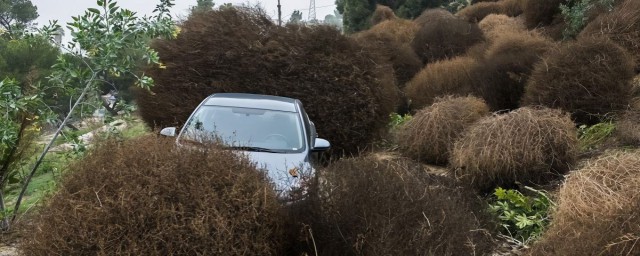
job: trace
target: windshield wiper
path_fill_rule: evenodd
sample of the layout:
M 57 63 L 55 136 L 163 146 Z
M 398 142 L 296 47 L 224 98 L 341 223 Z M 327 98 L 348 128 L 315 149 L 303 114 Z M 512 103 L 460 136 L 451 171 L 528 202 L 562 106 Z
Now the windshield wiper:
M 235 150 L 239 150 L 255 152 L 259 152 L 278 153 L 282 153 L 282 151 L 280 150 L 275 150 L 266 148 L 249 146 L 233 146 L 228 148 Z

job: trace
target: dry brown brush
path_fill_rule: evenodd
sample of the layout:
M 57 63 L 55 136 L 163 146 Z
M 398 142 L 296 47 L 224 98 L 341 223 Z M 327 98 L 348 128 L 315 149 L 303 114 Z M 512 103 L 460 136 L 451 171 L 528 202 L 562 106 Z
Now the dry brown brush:
M 559 110 L 542 108 L 521 108 L 510 113 L 484 118 L 464 131 L 455 143 L 451 155 L 450 162 L 453 174 L 464 183 L 481 191 L 489 191 L 497 186 L 512 187 L 517 182 L 527 185 L 545 183 L 567 172 L 576 161 L 578 151 L 577 132 L 574 124 L 567 115 Z
M 380 160 L 373 156 L 366 156 L 358 158 L 344 159 L 331 165 L 328 169 L 322 171 L 323 177 L 320 216 L 312 226 L 320 255 L 481 255 L 489 253 L 493 246 L 490 234 L 492 226 L 485 212 L 486 208 L 471 191 L 459 187 L 452 179 L 427 173 L 420 165 L 404 159 L 390 160 Z
M 472 94 L 480 81 L 476 72 L 478 69 L 478 61 L 470 57 L 456 57 L 456 58 L 434 62 L 429 64 L 424 68 L 409 82 L 405 88 L 405 93 L 411 101 L 410 105 L 413 110 L 417 110 L 431 105 L 436 98 L 449 95 L 462 96 L 466 96 Z
M 442 18 L 435 19 L 422 25 L 416 33 L 411 45 L 416 54 L 422 59 L 423 63 L 429 63 L 444 59 L 451 58 L 464 54 L 468 49 L 474 45 L 484 41 L 484 36 L 477 24 L 468 22 L 459 18 Z
M 640 146 L 640 110 L 632 109 L 624 112 L 618 119 L 615 123 L 615 134 L 621 144 L 625 145 L 634 146 Z
M 353 36 L 356 41 L 363 45 L 366 50 L 380 58 L 381 61 L 392 65 L 395 77 L 397 81 L 397 85 L 401 88 L 418 72 L 422 69 L 422 62 L 409 46 L 398 41 L 392 33 L 388 32 L 372 30 L 367 30 L 358 33 Z
M 571 173 L 558 193 L 557 208 L 552 214 L 552 223 L 539 242 L 533 245 L 529 255 L 640 255 L 640 211 L 640 152 L 636 151 L 612 152 L 608 154 L 590 162 L 584 167 Z
M 634 64 L 628 53 L 610 40 L 598 38 L 584 38 L 549 50 L 543 58 L 535 67 L 528 82 L 522 104 L 529 105 L 542 105 L 562 109 L 571 113 L 573 117 L 578 123 L 591 124 L 599 122 L 605 115 L 622 110 L 629 104 L 633 87 L 632 84 Z
M 480 2 L 466 7 L 457 12 L 455 15 L 467 21 L 477 23 L 484 19 L 487 16 L 491 14 L 503 14 L 503 9 L 500 3 L 496 2 Z
M 521 98 L 524 93 L 526 84 L 533 70 L 535 64 L 539 62 L 544 54 L 554 46 L 553 42 L 537 34 L 528 32 L 509 32 L 505 31 L 500 35 L 493 39 L 480 62 L 477 73 L 483 75 L 477 79 L 482 80 L 476 89 L 478 92 L 477 94 L 482 96 L 490 107 L 492 111 L 511 110 L 519 107 Z
M 465 97 L 446 97 L 437 99 L 433 105 L 424 108 L 417 112 L 412 118 L 401 127 L 396 135 L 396 140 L 400 150 L 403 154 L 415 160 L 431 164 L 446 164 L 449 159 L 449 155 L 455 141 L 465 129 L 481 118 L 489 115 L 489 109 L 482 99 L 469 96 Z
M 33 217 L 31 225 L 23 234 L 20 247 L 24 255 L 218 255 L 223 254 L 246 255 L 279 255 L 281 217 L 280 206 L 273 187 L 264 173 L 257 171 L 250 160 L 239 158 L 232 152 L 214 147 L 206 150 L 191 150 L 187 148 L 176 148 L 174 140 L 161 140 L 148 136 L 120 143 L 112 141 L 103 143 L 82 160 L 73 165 L 58 190 Z
M 521 0 L 500 0 L 499 2 L 501 5 L 502 9 L 502 13 L 510 17 L 516 17 L 522 14 L 523 12 L 523 1 Z
M 445 19 L 454 19 L 456 18 L 452 13 L 445 9 L 441 8 L 435 8 L 431 9 L 427 9 L 422 12 L 421 15 L 415 18 L 414 21 L 418 26 L 418 28 L 424 26 L 425 24 L 432 23 L 438 20 Z
M 389 33 L 393 35 L 400 43 L 404 44 L 409 45 L 413 39 L 418 28 L 417 24 L 409 20 L 398 18 L 397 19 L 387 20 L 381 22 L 370 28 L 369 31 L 380 33 Z
M 374 12 L 371 17 L 371 23 L 372 25 L 376 25 L 384 21 L 388 20 L 392 20 L 397 18 L 393 11 L 390 7 L 377 4 Z
M 560 4 L 567 2 L 569 0 L 523 0 L 523 14 L 525 18 L 525 23 L 528 28 L 535 28 L 541 26 L 545 26 L 551 24 L 555 17 L 560 14 Z
M 398 92 L 390 65 L 381 65 L 353 39 L 342 35 L 337 29 L 327 26 L 306 26 L 290 25 L 283 27 L 275 25 L 268 16 L 259 10 L 238 7 L 194 14 L 181 25 L 182 31 L 175 40 L 156 40 L 153 44 L 166 68 L 155 68 L 147 70 L 156 83 L 150 92 L 139 92 L 137 100 L 143 120 L 152 127 L 172 126 L 181 125 L 201 100 L 210 94 L 224 92 L 253 93 L 293 97 L 302 101 L 310 117 L 316 124 L 320 135 L 332 141 L 335 153 L 354 153 L 378 136 L 386 127 L 388 116 L 398 104 Z
M 635 61 L 635 66 L 636 72 L 640 72 L 640 1 L 636 0 L 626 0 L 615 7 L 613 11 L 601 15 L 587 25 L 579 35 L 579 38 L 604 36 L 612 40 L 627 50 L 633 57 Z
M 506 33 L 526 33 L 526 28 L 524 24 L 522 19 L 518 18 L 509 17 L 505 15 L 501 14 L 490 14 L 478 23 L 479 27 L 483 32 L 488 42 L 490 42 L 494 39 Z

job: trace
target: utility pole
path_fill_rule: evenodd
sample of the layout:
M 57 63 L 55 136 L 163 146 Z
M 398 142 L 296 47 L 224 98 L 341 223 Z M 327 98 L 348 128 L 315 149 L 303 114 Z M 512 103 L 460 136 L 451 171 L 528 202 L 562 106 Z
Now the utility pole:
M 316 19 L 316 9 L 315 0 L 310 0 L 310 5 L 309 9 L 308 18 L 309 22 L 314 22 Z
M 281 11 L 281 7 L 280 0 L 278 0 L 278 6 L 277 4 L 278 12 L 278 25 L 281 26 L 282 24 Z

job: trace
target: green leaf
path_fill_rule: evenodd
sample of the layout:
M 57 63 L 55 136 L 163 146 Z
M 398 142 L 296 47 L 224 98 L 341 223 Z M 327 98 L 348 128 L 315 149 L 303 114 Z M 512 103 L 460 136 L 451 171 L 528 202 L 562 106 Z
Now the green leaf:
M 99 15 L 101 13 L 100 10 L 99 10 L 95 8 L 88 8 L 87 10 L 91 12 Z

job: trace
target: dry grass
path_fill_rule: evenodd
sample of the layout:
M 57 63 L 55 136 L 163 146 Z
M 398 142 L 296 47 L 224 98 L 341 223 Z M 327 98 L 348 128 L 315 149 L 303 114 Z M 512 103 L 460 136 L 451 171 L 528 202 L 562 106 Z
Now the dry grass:
M 33 217 L 31 225 L 24 230 L 20 248 L 25 255 L 180 255 L 228 254 L 277 255 L 280 249 L 281 230 L 280 206 L 273 187 L 264 173 L 257 171 L 249 160 L 238 158 L 233 152 L 215 147 L 200 150 L 175 147 L 175 141 L 147 136 L 120 143 L 111 141 L 101 144 L 86 157 L 72 167 L 59 190 Z
M 478 82 L 476 71 L 478 63 L 476 60 L 470 57 L 457 57 L 449 60 L 443 60 L 429 64 L 423 69 L 409 82 L 405 88 L 405 92 L 407 96 L 411 101 L 411 108 L 417 110 L 432 104 L 437 97 L 442 97 L 447 95 L 466 96 L 473 93 Z
M 494 245 L 489 234 L 492 228 L 484 206 L 472 192 L 460 187 L 451 179 L 426 173 L 421 165 L 404 159 L 380 160 L 375 156 L 364 156 L 359 158 L 345 159 L 330 165 L 323 173 L 325 194 L 321 199 L 321 207 L 318 213 L 319 218 L 312 225 L 320 255 L 482 255 L 490 252 Z
M 556 211 L 552 214 L 553 222 L 540 241 L 534 245 L 529 254 L 534 255 L 640 255 L 640 214 L 638 210 L 640 206 L 640 152 L 636 151 L 628 152 L 612 152 L 595 160 L 591 161 L 584 167 L 571 173 L 558 193 L 558 204 Z
M 469 96 L 467 97 L 447 97 L 437 99 L 433 105 L 423 108 L 414 115 L 413 118 L 401 126 L 396 136 L 396 140 L 403 155 L 407 156 L 415 160 L 430 164 L 435 164 L 442 165 L 447 163 L 449 159 L 449 155 L 455 141 L 465 129 L 481 118 L 489 115 L 489 109 L 483 100 Z
M 610 40 L 595 38 L 583 38 L 577 41 L 568 43 L 552 49 L 547 52 L 542 61 L 537 64 L 528 82 L 522 104 L 529 105 L 542 105 L 562 109 L 571 113 L 575 121 L 582 124 L 593 124 L 601 121 L 604 116 L 626 108 L 631 100 L 633 72 L 634 63 L 627 52 Z
M 633 57 L 635 61 L 635 66 L 636 72 L 640 72 L 640 1 L 636 0 L 626 0 L 616 6 L 613 11 L 600 15 L 593 21 L 588 24 L 579 35 L 580 38 L 605 36 L 615 42 L 627 50 Z
M 517 182 L 524 184 L 536 184 L 545 183 L 567 172 L 576 160 L 578 151 L 577 131 L 574 124 L 570 119 L 568 115 L 558 110 L 542 108 L 522 108 L 507 114 L 488 117 L 476 123 L 465 131 L 455 143 L 451 156 L 450 164 L 456 177 L 465 183 L 481 191 L 489 191 L 497 186 L 512 187 Z

